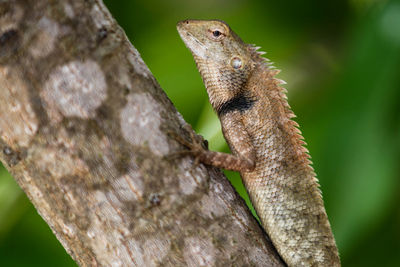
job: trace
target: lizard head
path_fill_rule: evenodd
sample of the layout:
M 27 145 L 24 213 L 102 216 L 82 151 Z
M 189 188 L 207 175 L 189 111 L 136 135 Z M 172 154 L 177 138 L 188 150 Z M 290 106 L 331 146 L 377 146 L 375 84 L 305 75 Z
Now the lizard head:
M 178 22 L 177 27 L 178 31 L 183 41 L 192 53 L 194 57 L 201 60 L 213 62 L 214 64 L 225 65 L 232 65 L 238 67 L 238 64 L 231 64 L 232 58 L 237 58 L 240 60 L 245 61 L 250 55 L 248 47 L 230 28 L 226 23 L 218 20 L 185 20 Z
M 244 43 L 237 34 L 235 34 L 227 24 L 219 20 L 184 20 L 177 23 L 177 29 L 182 39 L 193 55 L 207 89 L 211 103 L 217 109 L 219 105 L 234 97 L 241 92 L 248 79 L 251 72 L 255 65 L 260 61 L 259 56 L 255 51 L 256 49 L 252 46 Z

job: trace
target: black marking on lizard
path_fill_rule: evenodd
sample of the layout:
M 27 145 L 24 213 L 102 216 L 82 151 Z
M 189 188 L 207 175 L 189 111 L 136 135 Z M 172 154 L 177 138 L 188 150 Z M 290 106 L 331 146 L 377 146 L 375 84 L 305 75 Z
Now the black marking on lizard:
M 243 113 L 248 110 L 252 108 L 256 101 L 254 98 L 243 93 L 239 93 L 239 94 L 235 96 L 219 106 L 217 110 L 218 115 L 220 116 L 234 111 L 238 111 L 241 113 Z

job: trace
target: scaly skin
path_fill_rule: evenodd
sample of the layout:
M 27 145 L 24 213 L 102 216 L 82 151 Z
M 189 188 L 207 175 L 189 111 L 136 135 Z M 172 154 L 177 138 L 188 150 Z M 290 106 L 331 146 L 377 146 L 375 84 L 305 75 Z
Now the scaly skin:
M 273 78 L 279 71 L 270 66 L 253 45 L 246 44 L 222 21 L 186 20 L 178 23 L 177 28 L 181 37 L 193 55 L 206 87 L 210 101 L 220 119 L 224 136 L 233 154 L 209 151 L 194 142 L 190 146 L 191 152 L 204 163 L 227 169 L 239 171 L 262 224 L 281 256 L 289 266 L 340 266 L 340 260 L 314 171 L 310 164 L 309 156 L 296 122 L 290 120 L 295 116 L 288 105 L 284 89 L 279 86 L 283 81 Z

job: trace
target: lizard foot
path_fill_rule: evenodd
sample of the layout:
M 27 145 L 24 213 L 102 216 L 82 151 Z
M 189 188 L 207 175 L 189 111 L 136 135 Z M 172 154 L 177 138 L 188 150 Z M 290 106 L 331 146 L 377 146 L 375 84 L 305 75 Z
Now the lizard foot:
M 202 136 L 196 134 L 193 130 L 190 125 L 185 125 L 184 128 L 190 135 L 190 141 L 187 140 L 180 135 L 175 132 L 169 131 L 168 135 L 174 139 L 179 143 L 187 148 L 186 150 L 182 150 L 168 154 L 166 157 L 174 159 L 189 155 L 195 157 L 194 168 L 199 164 L 201 155 L 208 151 L 208 144 L 207 140 L 204 140 Z

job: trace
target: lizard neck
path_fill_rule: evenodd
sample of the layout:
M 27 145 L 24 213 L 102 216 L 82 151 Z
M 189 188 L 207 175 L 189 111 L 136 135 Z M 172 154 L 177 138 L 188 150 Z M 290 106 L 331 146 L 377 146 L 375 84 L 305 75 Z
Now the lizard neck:
M 218 113 L 225 103 L 226 103 L 245 92 L 245 87 L 251 72 L 251 66 L 245 66 L 239 70 L 234 69 L 228 64 L 217 64 L 216 62 L 210 61 L 195 57 L 196 64 L 205 85 L 209 98 L 209 100 L 214 110 Z

